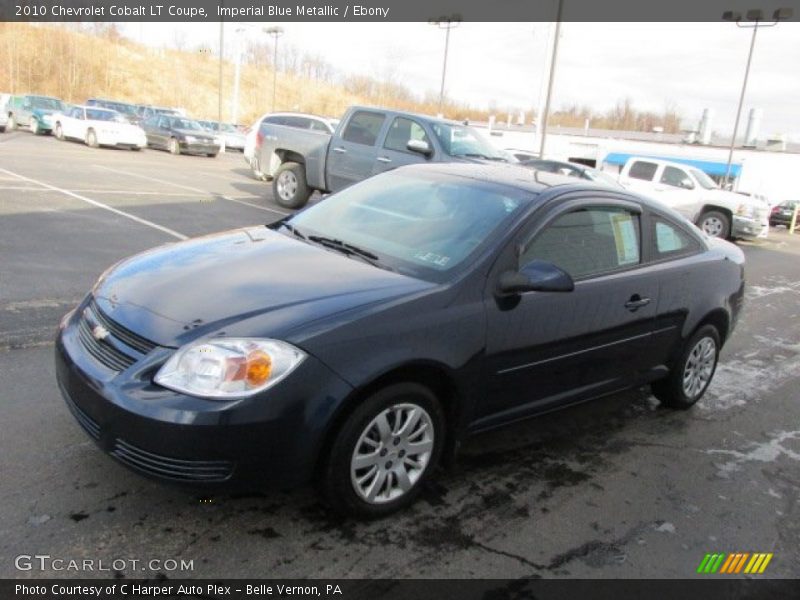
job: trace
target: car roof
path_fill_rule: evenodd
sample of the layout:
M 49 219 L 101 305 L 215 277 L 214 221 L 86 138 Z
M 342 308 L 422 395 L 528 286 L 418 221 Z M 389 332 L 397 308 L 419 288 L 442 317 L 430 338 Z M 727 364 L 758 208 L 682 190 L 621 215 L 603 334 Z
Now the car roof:
M 550 188 L 557 186 L 587 187 L 592 189 L 607 190 L 607 188 L 564 175 L 525 168 L 516 164 L 498 163 L 465 163 L 453 162 L 451 163 L 436 163 L 412 165 L 403 167 L 404 170 L 417 170 L 430 173 L 439 173 L 445 176 L 460 177 L 486 183 L 491 183 L 510 187 L 539 194 Z

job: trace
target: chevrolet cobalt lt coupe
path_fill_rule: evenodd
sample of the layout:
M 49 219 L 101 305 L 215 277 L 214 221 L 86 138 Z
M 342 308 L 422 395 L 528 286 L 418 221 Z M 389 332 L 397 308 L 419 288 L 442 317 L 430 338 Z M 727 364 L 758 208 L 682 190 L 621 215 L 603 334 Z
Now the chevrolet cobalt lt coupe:
M 382 516 L 410 503 L 444 457 L 451 457 L 464 436 L 648 382 L 666 407 L 689 408 L 704 394 L 712 378 L 720 349 L 735 325 L 744 293 L 744 254 L 734 245 L 708 237 L 668 207 L 632 194 L 554 174 L 501 165 L 434 164 L 405 167 L 363 181 L 274 224 L 231 231 L 156 248 L 118 263 L 102 275 L 89 295 L 61 323 L 56 347 L 57 379 L 71 412 L 88 434 L 118 461 L 145 475 L 186 484 L 234 484 L 282 487 L 314 481 L 334 510 L 364 516 Z

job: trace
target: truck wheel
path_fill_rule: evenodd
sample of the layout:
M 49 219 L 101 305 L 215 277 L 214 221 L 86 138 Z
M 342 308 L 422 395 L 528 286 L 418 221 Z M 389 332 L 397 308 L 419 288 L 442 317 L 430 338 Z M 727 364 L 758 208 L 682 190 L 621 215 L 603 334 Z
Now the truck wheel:
M 723 239 L 728 239 L 731 231 L 731 225 L 729 217 L 719 211 L 711 210 L 702 214 L 698 220 L 698 225 L 708 236 Z
M 311 194 L 311 189 L 307 186 L 305 169 L 303 165 L 293 162 L 285 162 L 278 168 L 273 181 L 273 190 L 274 196 L 279 205 L 286 208 L 295 209 L 303 207 L 307 202 Z

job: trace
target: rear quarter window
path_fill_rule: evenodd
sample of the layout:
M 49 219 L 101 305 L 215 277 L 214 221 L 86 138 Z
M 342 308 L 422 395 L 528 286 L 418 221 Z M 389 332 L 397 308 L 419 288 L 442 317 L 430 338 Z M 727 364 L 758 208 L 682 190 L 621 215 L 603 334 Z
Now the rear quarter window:
M 627 175 L 632 178 L 648 181 L 652 181 L 655 175 L 658 165 L 654 163 L 643 161 L 635 161 L 631 166 Z

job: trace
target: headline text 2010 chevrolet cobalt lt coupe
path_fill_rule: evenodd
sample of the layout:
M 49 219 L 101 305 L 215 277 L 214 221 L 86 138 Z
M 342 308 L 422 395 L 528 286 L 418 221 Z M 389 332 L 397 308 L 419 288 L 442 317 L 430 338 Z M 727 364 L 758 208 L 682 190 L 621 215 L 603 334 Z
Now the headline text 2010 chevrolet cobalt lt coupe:
M 121 463 L 149 476 L 190 484 L 246 482 L 281 487 L 314 480 L 335 510 L 379 517 L 411 502 L 443 456 L 451 455 L 465 435 L 648 382 L 666 406 L 687 409 L 703 395 L 714 373 L 719 351 L 736 323 L 744 288 L 742 251 L 727 242 L 709 239 L 671 210 L 630 193 L 518 167 L 453 164 L 405 167 L 361 182 L 271 226 L 242 229 L 161 247 L 123 261 L 103 274 L 88 297 L 62 321 L 56 348 L 58 382 L 72 412 L 88 434 Z

